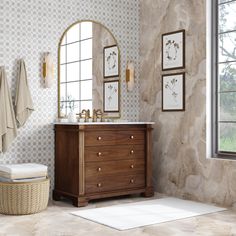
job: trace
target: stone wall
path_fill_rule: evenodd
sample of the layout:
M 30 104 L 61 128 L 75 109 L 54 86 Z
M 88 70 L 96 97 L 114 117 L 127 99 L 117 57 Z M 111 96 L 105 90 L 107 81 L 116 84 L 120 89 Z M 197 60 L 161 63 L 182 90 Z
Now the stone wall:
M 201 201 L 212 202 L 224 205 L 230 205 L 236 202 L 236 162 L 227 160 L 207 159 L 206 154 L 206 80 L 211 79 L 206 77 L 206 4 L 205 0 L 168 0 L 164 1 L 158 0 L 141 0 L 140 21 L 141 27 L 140 31 L 141 49 L 141 72 L 140 77 L 141 85 L 140 120 L 155 121 L 154 138 L 154 185 L 156 191 L 179 197 Z M 185 112 L 161 112 L 161 74 L 178 72 L 175 70 L 163 73 L 161 69 L 161 37 L 163 33 L 174 31 L 181 29 L 186 29 L 186 69 L 177 71 L 186 71 L 186 108 Z

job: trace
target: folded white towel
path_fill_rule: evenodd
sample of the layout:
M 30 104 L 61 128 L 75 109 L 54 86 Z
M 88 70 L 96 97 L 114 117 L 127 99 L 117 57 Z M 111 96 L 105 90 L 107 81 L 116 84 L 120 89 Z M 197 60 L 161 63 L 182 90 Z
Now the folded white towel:
M 47 166 L 40 164 L 30 163 L 26 163 L 24 164 L 10 164 L 0 165 L 0 177 L 8 178 L 11 179 L 30 178 L 39 177 L 43 177 L 47 176 Z
M 16 183 L 29 182 L 34 182 L 41 181 L 46 179 L 46 177 L 42 177 L 30 178 L 14 179 L 10 179 L 2 177 L 0 177 L 0 182 L 12 183 Z

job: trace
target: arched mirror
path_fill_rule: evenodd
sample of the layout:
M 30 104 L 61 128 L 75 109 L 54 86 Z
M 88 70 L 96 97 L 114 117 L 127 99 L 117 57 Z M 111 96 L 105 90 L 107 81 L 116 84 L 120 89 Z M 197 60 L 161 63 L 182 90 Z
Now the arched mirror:
M 59 43 L 58 54 L 58 97 L 59 101 L 58 108 L 58 113 L 59 117 L 66 117 L 72 111 L 77 114 L 81 113 L 82 110 L 90 110 L 92 114 L 93 109 L 101 109 L 105 116 L 110 117 L 120 117 L 120 82 L 119 78 L 120 66 L 120 59 L 119 50 L 116 39 L 108 29 L 99 23 L 91 21 L 81 21 L 75 23 L 67 28 L 63 34 Z

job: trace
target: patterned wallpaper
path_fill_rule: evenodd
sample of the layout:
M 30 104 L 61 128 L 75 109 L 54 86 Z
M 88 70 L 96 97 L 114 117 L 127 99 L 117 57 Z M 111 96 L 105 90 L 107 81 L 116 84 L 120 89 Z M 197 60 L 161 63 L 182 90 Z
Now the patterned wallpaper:
M 95 20 L 102 23 L 110 29 L 118 41 L 121 52 L 121 105 L 122 119 L 127 119 L 133 121 L 138 120 L 139 110 L 139 84 L 138 80 L 139 76 L 139 0 L 133 0 L 47 0 L 0 0 L 0 65 L 5 65 L 8 81 L 12 92 L 13 98 L 15 93 L 16 79 L 18 65 L 16 60 L 23 58 L 26 64 L 30 89 L 32 94 L 35 110 L 26 124 L 26 125 L 18 130 L 18 135 L 8 152 L 4 154 L 0 154 L 0 163 L 15 163 L 34 162 L 48 165 L 50 178 L 53 178 L 54 166 L 54 141 L 53 122 L 57 116 L 57 66 L 55 69 L 55 82 L 52 88 L 44 89 L 41 77 L 42 58 L 44 52 L 50 51 L 53 54 L 55 66 L 57 65 L 57 47 L 60 37 L 66 28 L 75 21 L 82 19 L 88 19 Z M 136 69 L 136 88 L 130 93 L 126 93 L 125 74 L 126 61 L 129 59 L 134 60 Z

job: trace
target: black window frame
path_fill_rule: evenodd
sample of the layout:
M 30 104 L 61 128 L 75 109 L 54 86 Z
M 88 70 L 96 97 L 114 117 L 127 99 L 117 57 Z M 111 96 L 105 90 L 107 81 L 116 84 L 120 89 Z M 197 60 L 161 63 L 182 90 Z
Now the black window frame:
M 218 59 L 218 41 L 219 36 L 222 32 L 219 33 L 219 6 L 223 4 L 228 4 L 232 2 L 236 2 L 236 0 L 229 0 L 220 4 L 218 0 L 211 0 L 211 9 L 210 13 L 211 17 L 211 32 L 210 30 L 211 38 L 211 94 L 211 156 L 215 158 L 229 159 L 236 160 L 236 152 L 224 151 L 220 151 L 219 146 L 219 124 L 225 122 L 232 123 L 236 123 L 236 121 L 232 122 L 224 121 L 219 121 L 219 93 L 220 93 L 218 84 L 219 80 L 219 74 L 218 65 L 222 63 Z M 232 31 L 236 33 L 236 30 Z M 223 33 L 230 32 L 228 31 Z

